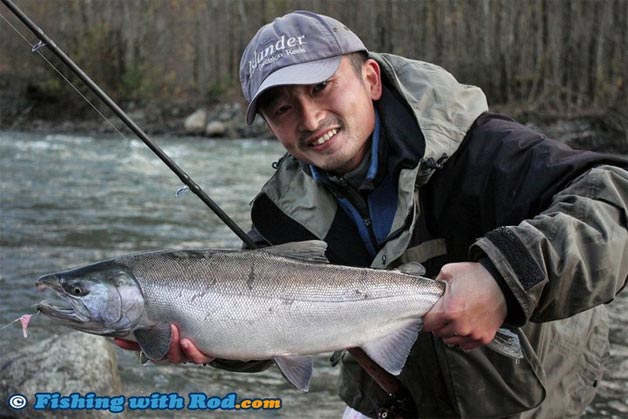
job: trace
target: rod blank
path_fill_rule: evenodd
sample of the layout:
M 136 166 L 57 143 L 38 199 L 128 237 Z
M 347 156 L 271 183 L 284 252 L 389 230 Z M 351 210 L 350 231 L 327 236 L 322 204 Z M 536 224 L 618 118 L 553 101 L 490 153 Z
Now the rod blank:
M 93 80 L 58 47 L 53 40 L 10 0 L 1 0 L 33 33 L 42 42 L 78 77 L 126 124 L 179 178 L 195 194 L 250 248 L 258 247 L 253 241 L 201 188 L 189 175 L 185 172 L 156 144 L 150 138 Z M 37 43 L 37 50 L 43 46 Z

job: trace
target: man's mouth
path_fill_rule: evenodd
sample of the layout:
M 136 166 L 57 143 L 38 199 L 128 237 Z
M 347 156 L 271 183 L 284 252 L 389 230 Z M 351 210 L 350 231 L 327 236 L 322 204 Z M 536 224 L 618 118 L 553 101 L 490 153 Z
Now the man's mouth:
M 328 131 L 326 133 L 312 141 L 309 145 L 313 147 L 319 146 L 325 143 L 338 133 L 339 130 L 335 128 Z

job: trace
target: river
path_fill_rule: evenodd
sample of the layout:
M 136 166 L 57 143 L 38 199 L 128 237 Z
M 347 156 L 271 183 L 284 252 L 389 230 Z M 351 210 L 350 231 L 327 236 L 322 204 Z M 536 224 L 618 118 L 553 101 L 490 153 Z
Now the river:
M 107 136 L 97 137 L 0 132 L 0 322 L 0 327 L 29 311 L 42 298 L 32 285 L 39 275 L 127 253 L 155 250 L 207 247 L 238 247 L 240 241 L 191 192 L 175 197 L 181 182 L 138 140 Z M 276 411 L 257 411 L 256 417 L 338 418 L 344 408 L 335 393 L 336 369 L 330 367 L 325 356 L 316 357 L 314 374 L 310 393 L 301 393 L 291 388 L 275 368 L 256 374 L 240 374 L 191 365 L 165 365 L 140 367 L 135 356 L 126 351 L 117 350 L 125 395 L 149 395 L 153 392 L 187 394 L 195 392 L 218 396 L 237 391 L 239 397 L 266 398 L 281 398 L 283 408 Z M 155 138 L 156 142 L 243 228 L 249 228 L 249 202 L 273 171 L 272 164 L 283 154 L 280 145 L 274 141 Z M 627 384 L 628 378 L 628 335 L 625 331 L 625 315 L 628 311 L 628 292 L 623 292 L 610 307 L 612 354 L 605 379 L 600 383 L 598 395 L 585 416 L 619 418 L 628 416 Z M 41 316 L 33 318 L 29 331 L 29 340 L 37 341 L 49 336 L 69 332 Z M 0 341 L 0 356 L 15 350 L 29 342 L 23 340 L 19 326 L 3 329 Z M 173 412 L 153 410 L 148 413 L 130 413 L 128 417 L 171 417 Z M 212 416 L 207 412 L 185 411 L 185 418 L 204 418 Z

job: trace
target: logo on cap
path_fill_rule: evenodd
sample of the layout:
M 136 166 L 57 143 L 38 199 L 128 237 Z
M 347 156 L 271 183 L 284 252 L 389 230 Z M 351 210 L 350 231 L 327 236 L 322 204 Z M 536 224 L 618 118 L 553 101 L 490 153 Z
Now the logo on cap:
M 257 111 L 257 98 L 266 90 L 276 86 L 293 84 L 297 85 L 318 83 L 331 76 L 337 69 L 342 55 L 358 51 L 367 51 L 361 40 L 345 26 L 335 19 L 307 11 L 295 11 L 274 20 L 260 29 L 246 47 L 240 63 L 240 79 L 244 95 L 249 102 L 247 113 L 247 122 L 251 125 Z
M 248 61 L 249 67 L 249 77 L 252 77 L 256 70 L 263 68 L 265 65 L 274 63 L 285 55 L 294 55 L 306 52 L 304 39 L 306 35 L 291 36 L 287 38 L 284 33 L 277 41 L 268 45 L 262 52 L 254 51 L 252 59 Z

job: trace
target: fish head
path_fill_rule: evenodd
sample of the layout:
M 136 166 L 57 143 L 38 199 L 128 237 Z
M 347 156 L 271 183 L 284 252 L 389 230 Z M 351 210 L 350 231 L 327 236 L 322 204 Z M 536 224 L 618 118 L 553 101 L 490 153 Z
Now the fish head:
M 140 288 L 132 272 L 126 267 L 111 261 L 105 261 L 84 267 L 42 276 L 37 280 L 36 285 L 40 291 L 49 290 L 55 293 L 61 302 L 44 300 L 38 304 L 37 309 L 46 315 L 69 327 L 85 332 L 105 336 L 116 336 L 123 337 L 130 333 L 141 320 L 144 312 L 144 299 Z

